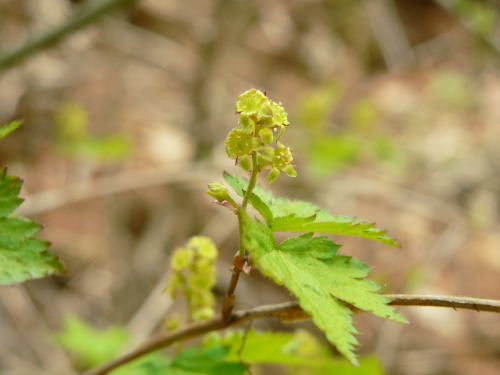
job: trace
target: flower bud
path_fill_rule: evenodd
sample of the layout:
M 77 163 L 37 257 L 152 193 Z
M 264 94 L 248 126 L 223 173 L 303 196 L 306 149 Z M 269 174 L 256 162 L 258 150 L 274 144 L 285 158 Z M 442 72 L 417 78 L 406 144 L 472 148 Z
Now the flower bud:
M 286 167 L 282 169 L 284 173 L 288 175 L 290 177 L 295 177 L 297 176 L 297 172 L 294 167 L 290 164 L 286 166 Z
M 241 126 L 241 127 L 245 133 L 253 133 L 255 130 L 255 123 L 253 119 L 247 114 L 245 113 L 241 113 L 239 122 Z
M 259 130 L 259 136 L 264 143 L 267 144 L 271 144 L 273 141 L 273 133 L 271 129 L 267 128 L 263 128 Z
M 258 140 L 253 137 L 252 134 L 247 134 L 243 129 L 239 128 L 233 128 L 229 133 L 225 141 L 224 142 L 227 154 L 231 158 L 235 159 L 244 155 L 250 154 L 258 145 Z
M 171 261 L 171 266 L 174 271 L 179 271 L 184 269 L 188 267 L 192 261 L 194 256 L 194 253 L 192 249 L 184 248 L 180 248 L 176 249 L 172 256 Z
M 272 183 L 279 177 L 280 173 L 279 169 L 275 168 L 271 168 L 267 177 L 268 183 L 270 184 Z
M 221 183 L 217 182 L 210 182 L 208 185 L 208 189 L 207 194 L 211 196 L 219 202 L 228 201 L 230 197 L 229 198 L 229 193 L 225 185 Z
M 264 117 L 272 117 L 273 115 L 273 111 L 271 106 L 269 102 L 269 100 L 267 100 L 261 108 L 259 112 L 259 118 Z
M 250 157 L 248 156 L 250 155 L 244 155 L 238 159 L 238 165 L 242 168 L 247 171 L 250 171 L 252 168 L 252 162 Z
M 272 162 L 272 157 L 270 157 L 264 154 L 258 153 L 257 156 L 257 165 L 259 166 L 259 170 L 263 169 L 261 168 L 263 167 L 271 164 Z
M 205 308 L 198 309 L 193 312 L 193 318 L 195 321 L 199 321 L 206 320 L 213 318 L 215 315 L 213 308 L 209 307 L 203 307 Z
M 190 239 L 187 246 L 191 248 L 196 248 L 198 251 L 198 255 L 208 260 L 213 261 L 217 256 L 218 251 L 215 245 L 211 239 L 207 237 L 203 236 L 195 236 Z

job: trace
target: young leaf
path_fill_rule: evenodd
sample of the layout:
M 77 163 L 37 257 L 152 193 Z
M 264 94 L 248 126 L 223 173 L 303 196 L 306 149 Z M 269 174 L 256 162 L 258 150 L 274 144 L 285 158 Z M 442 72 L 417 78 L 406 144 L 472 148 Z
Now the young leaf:
M 64 320 L 63 329 L 54 335 L 57 342 L 61 347 L 71 352 L 80 367 L 85 368 L 98 365 L 116 356 L 124 346 L 128 338 L 125 329 L 120 327 L 111 327 L 104 329 L 96 329 L 89 325 L 84 321 L 75 316 L 67 316 Z
M 172 362 L 170 367 L 165 374 L 180 375 L 243 375 L 246 370 L 246 366 L 239 362 L 232 362 L 224 360 L 229 351 L 229 347 L 218 345 L 207 347 L 190 347 L 175 357 Z
M 266 191 L 257 185 L 253 191 L 254 198 L 250 197 L 249 201 L 259 212 L 268 223 L 272 231 L 297 232 L 313 232 L 355 236 L 378 241 L 393 246 L 399 247 L 399 244 L 392 238 L 385 235 L 385 231 L 375 227 L 373 223 L 359 220 L 349 217 L 333 215 L 317 206 L 311 203 L 303 201 L 294 201 L 283 198 L 277 198 L 271 193 Z M 234 190 L 238 195 L 243 196 L 246 187 L 248 183 L 245 179 L 224 172 L 224 179 Z
M 9 285 L 27 280 L 33 278 L 42 277 L 54 273 L 64 271 L 64 267 L 55 256 L 51 254 L 47 251 L 48 243 L 32 237 L 40 231 L 40 226 L 33 221 L 22 218 L 11 216 L 12 211 L 20 205 L 22 201 L 18 196 L 21 186 L 21 180 L 15 177 L 7 175 L 6 170 L 0 171 L 0 284 Z
M 313 233 L 306 233 L 306 234 L 283 241 L 278 247 L 282 251 L 293 253 L 304 253 L 305 250 L 311 256 L 321 260 L 332 259 L 336 254 L 340 246 L 327 239 L 327 237 L 313 237 Z
M 236 194 L 242 197 L 244 196 L 244 192 L 248 185 L 248 180 L 245 179 L 238 176 L 234 176 L 225 171 L 223 174 L 225 181 L 232 187 Z M 267 191 L 263 189 L 258 185 L 254 188 L 253 192 L 257 197 L 261 199 L 261 201 L 267 204 L 272 201 L 276 199 L 272 193 Z
M 334 216 L 325 211 L 318 208 L 316 215 L 312 220 L 302 221 L 299 219 L 307 219 L 312 217 L 306 217 L 295 215 L 275 217 L 271 223 L 271 229 L 274 231 L 299 232 L 314 232 L 343 235 L 355 236 L 378 241 L 393 246 L 399 247 L 400 245 L 392 238 L 385 235 L 385 231 L 374 226 L 374 224 L 366 221 L 357 220 L 353 218 L 341 216 Z M 293 204 L 297 202 L 288 201 Z M 311 204 L 312 208 L 316 206 Z
M 354 348 L 357 342 L 353 335 L 356 331 L 352 324 L 351 311 L 343 302 L 385 318 L 401 322 L 407 321 L 388 304 L 388 299 L 375 293 L 379 288 L 374 282 L 364 279 L 370 268 L 357 259 L 334 254 L 338 246 L 324 238 L 318 238 L 302 236 L 290 239 L 276 246 L 271 230 L 263 223 L 243 216 L 243 246 L 250 252 L 258 268 L 277 283 L 286 286 L 297 298 L 302 308 L 311 315 L 313 322 L 326 333 L 327 338 L 334 344 L 341 353 L 353 363 L 357 363 L 354 353 Z
M 18 128 L 22 123 L 22 121 L 17 120 L 0 126 L 0 139 L 3 138 Z
M 242 330 L 228 330 L 223 336 L 219 334 L 212 334 L 205 339 L 204 345 L 226 345 L 231 348 L 226 360 L 240 360 L 247 363 L 256 364 L 278 364 L 288 366 L 290 370 L 301 369 L 307 369 L 307 372 L 300 372 L 314 375 L 325 374 L 360 375 L 383 375 L 383 370 L 375 357 L 360 358 L 360 367 L 354 367 L 346 359 L 333 358 L 329 349 L 307 331 L 299 330 L 293 333 L 277 332 L 260 332 L 251 330 L 246 333 Z M 291 374 L 296 372 L 286 372 Z

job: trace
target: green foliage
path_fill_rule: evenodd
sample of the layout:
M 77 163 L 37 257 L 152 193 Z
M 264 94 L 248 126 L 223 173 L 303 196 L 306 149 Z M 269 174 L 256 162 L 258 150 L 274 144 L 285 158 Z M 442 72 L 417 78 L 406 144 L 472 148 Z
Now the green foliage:
M 297 232 L 316 232 L 332 234 L 356 236 L 378 241 L 394 246 L 399 246 L 394 239 L 385 235 L 385 231 L 377 228 L 371 223 L 344 216 L 333 215 L 326 211 L 311 203 L 303 201 L 294 201 L 283 198 L 277 198 L 271 193 L 259 187 L 255 187 L 250 202 L 266 220 L 270 228 L 274 231 Z M 244 188 L 247 184 L 246 180 L 237 176 L 233 176 L 226 172 L 224 172 L 224 179 L 234 190 L 238 195 L 243 196 Z
M 20 179 L 16 177 L 7 175 L 6 170 L 0 172 L 0 284 L 9 285 L 25 281 L 29 279 L 41 277 L 51 274 L 65 271 L 64 267 L 55 256 L 48 252 L 48 243 L 34 237 L 40 230 L 40 226 L 36 223 L 30 220 L 10 215 L 23 201 L 18 195 L 20 191 L 22 183 Z
M 105 329 L 96 329 L 90 326 L 76 316 L 69 316 L 65 318 L 62 330 L 54 335 L 57 343 L 63 348 L 71 352 L 74 357 L 75 361 L 80 368 L 86 368 L 100 364 L 118 354 L 126 342 L 127 338 L 126 332 L 123 328 L 117 327 L 112 327 Z
M 153 353 L 146 356 L 140 358 L 115 370 L 110 372 L 110 375 L 161 375 L 176 374 L 175 370 L 172 370 L 170 366 L 170 360 L 165 356 L 159 353 Z M 113 358 L 110 356 L 109 360 Z M 166 372 L 170 370 L 172 372 Z
M 215 344 L 209 347 L 189 347 L 170 360 L 165 356 L 158 353 L 153 353 L 130 363 L 110 373 L 113 375 L 239 375 L 244 373 L 246 367 L 238 361 L 225 359 L 229 352 L 229 346 Z M 82 369 L 98 365 L 113 358 L 122 351 L 128 339 L 125 329 L 121 327 L 112 327 L 104 329 L 97 329 L 92 327 L 85 322 L 74 316 L 68 316 L 64 322 L 63 329 L 54 335 L 56 342 L 63 348 L 72 354 L 77 366 Z
M 309 130 L 305 138 L 304 149 L 307 160 L 307 165 L 313 173 L 319 176 L 328 176 L 352 165 L 363 158 L 380 162 L 394 164 L 400 162 L 398 151 L 391 137 L 384 133 L 379 125 L 379 114 L 374 102 L 367 98 L 362 98 L 354 102 L 348 109 L 348 115 L 345 121 L 341 122 L 335 131 L 329 129 L 331 113 L 338 108 L 338 100 L 342 92 L 338 84 L 330 84 L 311 91 L 299 100 L 295 116 L 298 122 Z
M 171 296 L 175 299 L 180 296 L 184 296 L 187 300 L 190 320 L 198 321 L 211 318 L 215 315 L 214 308 L 215 301 L 212 290 L 215 284 L 215 269 L 214 262 L 217 256 L 218 251 L 211 239 L 207 237 L 197 236 L 190 239 L 185 248 L 177 248 L 173 253 L 171 259 L 171 267 L 173 272 L 170 278 L 166 289 Z M 166 324 L 170 328 L 177 328 L 178 320 L 175 316 Z
M 337 349 L 353 363 L 357 363 L 353 350 L 357 342 L 353 335 L 356 331 L 352 324 L 351 311 L 343 302 L 388 319 L 401 322 L 407 321 L 391 307 L 387 305 L 388 299 L 375 293 L 380 288 L 373 282 L 364 279 L 370 268 L 357 259 L 336 255 L 337 246 L 324 238 L 303 237 L 293 238 L 277 245 L 272 232 L 264 223 L 245 217 L 243 223 L 243 235 L 244 247 L 250 252 L 258 268 L 277 283 L 285 286 L 297 297 L 302 308 L 310 314 L 315 324 L 324 331 L 331 342 L 336 345 Z M 318 239 L 322 246 L 323 251 L 319 252 L 317 247 Z
M 307 147 L 307 151 L 311 170 L 316 174 L 321 176 L 330 174 L 338 171 L 358 160 L 361 149 L 361 144 L 359 139 L 351 134 L 347 133 L 340 133 L 333 135 L 324 134 L 321 136 L 312 137 Z
M 175 357 L 166 373 L 168 375 L 195 375 L 199 374 L 214 375 L 240 375 L 244 374 L 247 367 L 238 361 L 226 361 L 225 359 L 229 352 L 229 347 L 217 345 L 206 347 L 191 347 L 186 350 Z
M 329 350 L 310 334 L 305 331 L 300 330 L 294 333 L 274 332 L 259 332 L 251 330 L 246 333 L 242 330 L 229 330 L 223 335 L 215 333 L 210 335 L 204 340 L 204 344 L 209 346 L 216 345 L 224 345 L 230 348 L 227 360 L 237 360 L 253 364 L 277 364 L 286 366 L 290 374 L 301 373 L 311 375 L 336 374 L 349 375 L 382 375 L 383 372 L 380 365 L 376 359 L 372 357 L 361 358 L 359 367 L 354 367 L 345 359 L 333 359 Z
M 0 139 L 4 138 L 19 127 L 21 126 L 22 122 L 23 121 L 16 120 L 11 122 L 0 126 Z
M 464 18 L 466 22 L 474 32 L 480 36 L 487 36 L 492 33 L 498 20 L 498 16 L 494 7 L 486 2 L 475 0 L 456 0 L 452 6 L 459 16 Z
M 246 370 L 246 366 L 239 361 L 226 358 L 230 348 L 226 345 L 218 345 L 214 344 L 209 347 L 204 347 L 194 346 L 186 349 L 170 360 L 166 357 L 158 353 L 154 353 L 131 363 L 121 368 L 111 372 L 111 375 L 243 375 Z
M 306 127 L 315 133 L 320 133 L 324 131 L 328 124 L 329 117 L 334 108 L 336 103 L 342 92 L 340 84 L 331 83 L 307 93 L 300 98 L 297 104 L 296 117 L 298 123 Z
M 130 154 L 132 147 L 130 141 L 123 136 L 118 134 L 96 137 L 89 134 L 88 129 L 88 121 L 87 114 L 81 106 L 73 103 L 65 104 L 58 108 L 55 114 L 55 118 L 57 141 L 59 148 L 68 155 L 94 160 L 113 160 L 118 161 L 122 160 Z
M 430 84 L 430 92 L 440 102 L 447 106 L 454 107 L 463 108 L 471 105 L 474 101 L 473 91 L 470 83 L 464 75 L 450 70 L 447 70 L 436 73 L 432 78 Z

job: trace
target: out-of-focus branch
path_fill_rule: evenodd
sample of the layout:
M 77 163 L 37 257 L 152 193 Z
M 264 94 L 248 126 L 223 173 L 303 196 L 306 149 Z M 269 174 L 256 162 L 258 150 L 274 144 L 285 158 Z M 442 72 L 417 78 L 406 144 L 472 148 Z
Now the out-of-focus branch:
M 173 168 L 157 167 L 153 168 L 121 172 L 117 174 L 92 179 L 57 188 L 52 189 L 37 193 L 27 197 L 25 202 L 17 211 L 17 213 L 28 216 L 34 215 L 62 207 L 69 204 L 138 189 L 170 183 L 191 181 L 206 180 L 212 177 L 212 173 L 192 168 L 190 169 L 186 166 L 180 165 Z
M 474 30 L 473 26 L 466 20 L 462 17 L 454 10 L 454 6 L 455 2 L 452 0 L 434 0 L 435 3 L 448 12 L 453 15 L 457 17 L 460 24 L 478 40 L 482 43 L 491 48 L 491 49 L 496 55 L 500 55 L 500 42 L 499 38 L 495 38 L 490 35 L 483 34 L 478 32 Z
M 219 330 L 254 319 L 272 317 L 277 317 L 283 320 L 307 319 L 308 315 L 301 309 L 297 302 L 286 302 L 278 304 L 262 306 L 232 313 L 229 319 L 225 320 L 222 316 L 206 321 L 192 324 L 184 328 L 155 336 L 138 348 L 99 367 L 84 373 L 83 375 L 104 375 L 120 366 L 130 362 L 146 354 L 166 347 L 176 342 L 203 335 L 209 332 Z M 500 300 L 492 300 L 468 297 L 439 296 L 429 295 L 389 294 L 385 296 L 391 300 L 390 305 L 405 306 L 423 306 L 446 307 L 456 309 L 468 309 L 478 311 L 484 311 L 500 313 Z M 356 313 L 360 310 L 352 308 Z
M 23 44 L 9 52 L 2 53 L 0 56 L 0 71 L 5 70 L 24 60 L 38 52 L 46 48 L 59 42 L 72 33 L 95 22 L 101 17 L 109 13 L 115 9 L 129 4 L 137 0 L 103 0 L 101 1 L 93 1 L 81 7 L 67 22 L 39 35 L 34 36 Z
M 404 28 L 391 1 L 389 0 L 382 0 L 378 1 L 366 0 L 364 4 L 367 16 L 369 20 L 374 34 L 388 68 L 392 70 L 404 67 L 414 61 L 414 53 L 406 35 Z

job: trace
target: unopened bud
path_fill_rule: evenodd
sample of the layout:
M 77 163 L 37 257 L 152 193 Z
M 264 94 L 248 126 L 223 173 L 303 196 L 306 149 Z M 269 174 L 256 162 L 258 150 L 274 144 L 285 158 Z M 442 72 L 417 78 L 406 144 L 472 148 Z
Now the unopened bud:
M 289 176 L 290 177 L 295 177 L 297 176 L 297 172 L 294 167 L 290 164 L 283 168 L 283 172 Z
M 272 183 L 279 177 L 280 173 L 279 169 L 275 168 L 271 168 L 267 177 L 268 183 Z
M 250 171 L 252 168 L 252 163 L 251 159 L 248 155 L 244 155 L 238 159 L 238 165 L 242 168 L 247 171 Z
M 174 271 L 180 271 L 188 267 L 191 263 L 193 259 L 194 255 L 194 253 L 192 249 L 184 248 L 179 248 L 174 251 L 174 252 L 171 259 L 171 266 Z
M 255 123 L 249 115 L 245 113 L 241 113 L 240 116 L 240 120 L 239 120 L 241 127 L 245 133 L 253 133 L 255 130 Z
M 213 197 L 214 198 L 219 202 L 228 201 L 230 196 L 228 191 L 225 185 L 221 183 L 217 182 L 210 182 L 208 185 L 208 189 L 207 194 Z
M 271 144 L 273 141 L 273 133 L 271 129 L 269 128 L 263 128 L 259 130 L 259 135 L 262 141 L 266 144 Z

